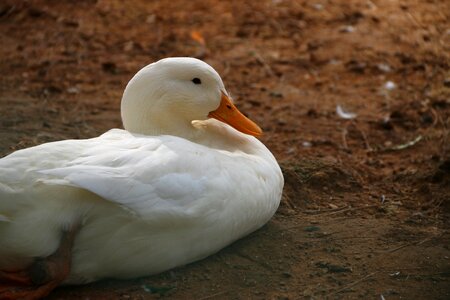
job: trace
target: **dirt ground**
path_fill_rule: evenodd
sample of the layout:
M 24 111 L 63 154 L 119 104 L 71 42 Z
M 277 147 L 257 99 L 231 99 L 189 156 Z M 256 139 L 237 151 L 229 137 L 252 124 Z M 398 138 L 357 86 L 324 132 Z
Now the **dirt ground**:
M 192 56 L 201 58 L 218 70 L 240 109 L 261 125 L 266 132 L 262 139 L 281 163 L 286 183 L 281 206 L 272 220 L 260 230 L 206 259 L 156 276 L 128 281 L 109 280 L 82 286 L 57 288 L 49 299 L 152 299 L 160 297 L 178 299 L 338 299 L 450 299 L 450 239 L 448 218 L 450 209 L 450 1 L 343 0 L 253 1 L 22 1 L 8 0 L 0 2 L 0 154 L 54 140 L 93 137 L 121 124 L 119 111 L 121 95 L 128 80 L 144 65 L 168 56 Z

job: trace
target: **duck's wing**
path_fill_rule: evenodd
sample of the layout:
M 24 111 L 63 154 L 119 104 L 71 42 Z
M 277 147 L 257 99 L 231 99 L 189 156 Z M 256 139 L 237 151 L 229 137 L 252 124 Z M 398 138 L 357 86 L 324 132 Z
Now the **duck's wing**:
M 83 152 L 81 156 L 67 162 L 63 166 L 37 170 L 42 176 L 39 180 L 44 184 L 53 185 L 66 185 L 88 190 L 104 199 L 115 203 L 140 216 L 186 215 L 191 217 L 204 212 L 199 211 L 201 205 L 213 190 L 217 194 L 214 201 L 220 201 L 220 194 L 226 194 L 221 191 L 231 174 L 227 173 L 227 167 L 223 167 L 225 154 L 180 138 L 170 136 L 150 137 L 129 135 L 129 133 L 116 131 L 102 135 L 90 144 Z M 220 207 L 220 203 L 216 203 L 214 208 Z

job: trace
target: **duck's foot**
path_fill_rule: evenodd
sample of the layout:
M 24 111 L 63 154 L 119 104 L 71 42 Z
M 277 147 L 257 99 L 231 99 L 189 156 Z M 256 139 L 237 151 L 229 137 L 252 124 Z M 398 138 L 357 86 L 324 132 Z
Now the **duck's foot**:
M 46 296 L 66 279 L 70 272 L 71 262 L 71 252 L 73 244 L 78 228 L 76 227 L 64 232 L 61 241 L 59 248 L 51 255 L 45 258 L 38 258 L 27 270 L 23 270 L 16 272 L 4 272 L 0 271 L 0 282 L 3 282 L 0 286 L 0 299 L 11 299 L 9 300 L 22 299 L 29 300 L 36 299 L 40 299 Z
M 9 283 L 12 284 L 28 285 L 32 284 L 28 271 L 29 270 L 21 270 L 17 271 L 0 271 L 0 281 L 2 285 Z M 0 285 L 0 290 L 1 292 L 2 288 Z

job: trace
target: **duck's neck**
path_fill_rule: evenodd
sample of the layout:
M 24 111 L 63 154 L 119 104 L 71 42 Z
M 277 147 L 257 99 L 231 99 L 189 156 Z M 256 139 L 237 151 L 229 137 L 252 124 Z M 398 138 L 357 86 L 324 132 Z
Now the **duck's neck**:
M 154 115 L 150 117 L 145 117 L 141 120 L 137 119 L 130 123 L 124 123 L 125 129 L 130 132 L 135 133 L 151 136 L 164 135 L 169 135 L 181 137 L 190 140 L 194 140 L 198 134 L 198 130 L 194 127 L 192 125 L 190 121 L 177 119 L 177 118 L 166 115 Z
M 177 136 L 208 147 L 234 152 L 235 151 L 240 151 L 245 153 L 252 154 L 259 151 L 261 146 L 265 149 L 263 145 L 250 136 L 240 133 L 219 121 L 212 119 L 202 121 L 180 122 L 179 118 L 177 122 L 170 122 L 174 119 L 165 115 L 163 119 L 156 116 L 152 118 L 146 117 L 146 122 L 139 122 L 139 119 L 134 119 L 133 122 L 124 122 L 124 126 L 127 131 L 134 133 L 151 136 L 166 135 Z

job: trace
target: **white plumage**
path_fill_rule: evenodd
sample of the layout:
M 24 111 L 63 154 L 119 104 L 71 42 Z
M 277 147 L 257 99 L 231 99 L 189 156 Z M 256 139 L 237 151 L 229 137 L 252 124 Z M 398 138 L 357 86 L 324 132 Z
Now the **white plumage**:
M 209 65 L 193 58 L 170 58 L 147 66 L 130 81 L 122 101 L 122 116 L 126 130 L 113 129 L 96 138 L 53 142 L 15 152 L 0 160 L 0 270 L 14 270 L 27 267 L 37 257 L 47 257 L 58 248 L 62 230 L 80 222 L 81 228 L 77 234 L 72 252 L 72 269 L 65 283 L 70 284 L 85 283 L 104 278 L 129 278 L 153 274 L 206 257 L 265 224 L 275 212 L 279 204 L 283 185 L 283 177 L 277 162 L 267 148 L 254 137 L 240 132 L 226 124 L 215 119 L 208 119 L 208 114 L 219 106 L 221 94 L 227 96 L 221 79 Z M 202 83 L 199 87 L 190 80 L 195 77 L 201 78 Z

